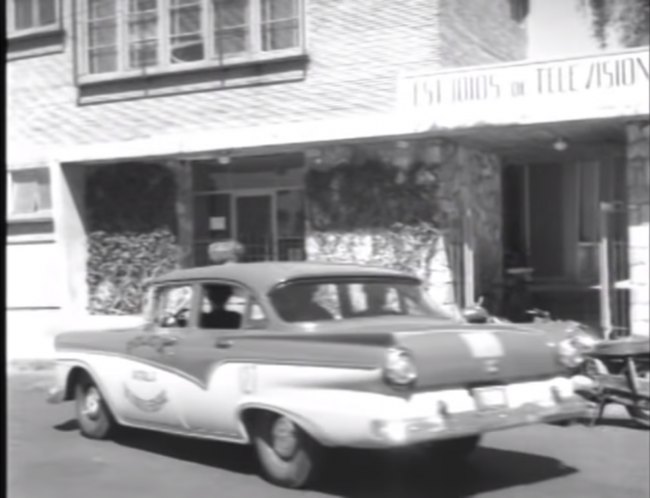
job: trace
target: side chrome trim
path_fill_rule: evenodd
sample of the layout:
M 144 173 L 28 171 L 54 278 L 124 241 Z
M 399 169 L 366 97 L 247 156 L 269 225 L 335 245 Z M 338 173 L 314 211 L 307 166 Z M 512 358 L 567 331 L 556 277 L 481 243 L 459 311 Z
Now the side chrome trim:
M 69 348 L 71 349 L 60 350 L 60 353 L 77 353 L 93 355 L 109 356 L 145 364 L 158 369 L 180 376 L 192 383 L 205 390 L 209 388 L 209 380 L 218 368 L 231 363 L 243 363 L 261 365 L 294 366 L 297 367 L 320 368 L 333 368 L 370 371 L 381 369 L 381 365 L 373 366 L 363 366 L 345 363 L 327 362 L 311 362 L 303 360 L 267 360 L 253 359 L 249 357 L 234 358 L 217 361 L 206 370 L 206 375 L 204 379 L 193 376 L 183 370 L 143 358 L 132 355 L 107 351 L 77 349 Z M 68 358 L 61 356 L 58 361 L 78 361 L 72 358 Z

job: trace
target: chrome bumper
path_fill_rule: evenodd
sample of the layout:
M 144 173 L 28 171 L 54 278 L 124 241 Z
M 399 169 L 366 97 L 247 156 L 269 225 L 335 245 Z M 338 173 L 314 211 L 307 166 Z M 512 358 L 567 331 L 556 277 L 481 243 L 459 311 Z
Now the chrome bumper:
M 587 415 L 589 404 L 582 398 L 576 396 L 551 406 L 543 406 L 535 404 L 530 404 L 515 408 L 509 408 L 450 414 L 443 417 L 436 417 L 387 421 L 375 420 L 372 424 L 372 431 L 383 447 L 394 447 L 411 445 L 433 441 L 484 433 L 527 425 L 575 419 Z

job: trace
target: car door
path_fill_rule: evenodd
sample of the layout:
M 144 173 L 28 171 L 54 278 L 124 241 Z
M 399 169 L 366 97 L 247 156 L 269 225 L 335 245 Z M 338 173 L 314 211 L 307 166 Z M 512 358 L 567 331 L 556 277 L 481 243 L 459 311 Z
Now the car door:
M 197 325 L 175 345 L 174 361 L 177 368 L 185 374 L 187 385 L 178 396 L 181 402 L 182 418 L 187 428 L 193 432 L 210 434 L 227 438 L 238 439 L 238 426 L 236 414 L 236 408 L 242 394 L 241 385 L 243 378 L 251 372 L 251 365 L 240 364 L 237 343 L 237 339 L 249 329 L 249 310 L 253 300 L 251 292 L 239 285 L 228 282 L 211 281 L 202 283 L 197 290 L 201 301 L 201 309 L 197 317 Z M 223 307 L 226 312 L 240 315 L 240 321 L 235 328 L 231 319 L 225 320 L 223 327 L 216 321 L 203 320 L 211 311 L 211 304 L 207 291 L 210 286 L 228 287 L 231 291 Z
M 153 304 L 149 324 L 126 343 L 126 356 L 129 361 L 121 372 L 115 374 L 123 378 L 119 411 L 124 420 L 129 423 L 163 429 L 184 429 L 182 421 L 179 401 L 175 393 L 182 378 L 176 370 L 174 362 L 175 350 L 179 340 L 186 336 L 192 324 L 194 286 L 189 284 L 176 284 L 157 287 L 153 292 Z

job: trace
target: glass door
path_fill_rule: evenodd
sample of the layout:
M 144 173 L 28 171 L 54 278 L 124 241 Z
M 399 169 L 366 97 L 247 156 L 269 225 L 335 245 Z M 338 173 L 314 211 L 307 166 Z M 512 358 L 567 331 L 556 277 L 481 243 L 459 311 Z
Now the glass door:
M 273 194 L 251 194 L 237 193 L 235 197 L 235 210 L 236 214 L 235 231 L 235 238 L 245 246 L 243 261 L 263 261 L 276 259 L 275 228 L 273 219 L 274 205 Z

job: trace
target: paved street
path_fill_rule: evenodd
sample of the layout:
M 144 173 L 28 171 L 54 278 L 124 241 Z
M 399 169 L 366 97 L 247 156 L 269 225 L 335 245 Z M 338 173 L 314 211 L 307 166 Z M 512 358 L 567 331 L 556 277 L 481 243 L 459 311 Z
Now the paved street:
M 518 429 L 490 435 L 467 469 L 455 472 L 433 470 L 424 457 L 381 457 L 364 452 L 341 452 L 334 455 L 337 462 L 328 479 L 317 490 L 293 491 L 273 487 L 257 476 L 254 459 L 247 448 L 157 435 L 141 431 L 129 431 L 117 441 L 91 441 L 81 437 L 72 418 L 73 406 L 69 404 L 54 406 L 45 403 L 45 390 L 50 380 L 45 376 L 23 375 L 9 378 L 8 490 L 10 498 L 120 498 L 143 497 L 172 498 L 210 496 L 222 498 L 338 497 L 353 498 L 457 498 L 466 496 L 528 498 L 566 497 L 641 498 L 650 494 L 649 460 L 650 432 L 632 428 L 616 409 L 607 423 L 593 429 L 578 425 L 570 427 L 540 426 Z

